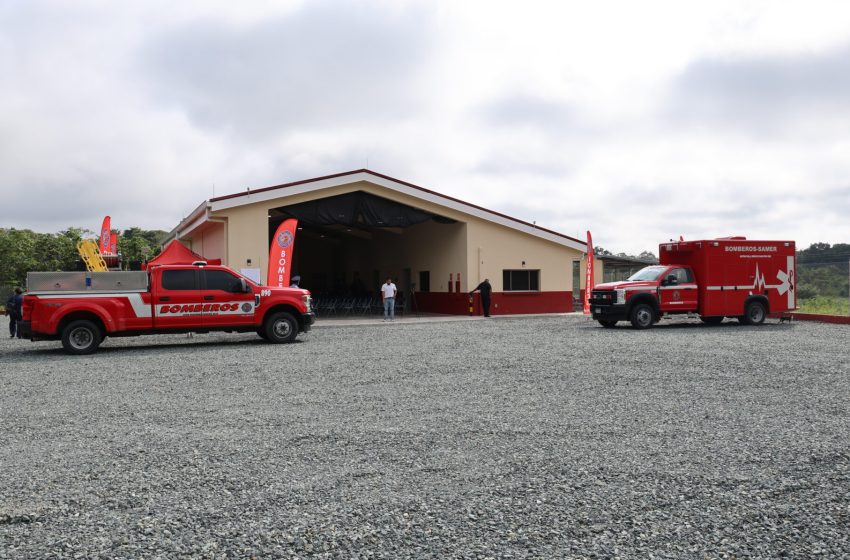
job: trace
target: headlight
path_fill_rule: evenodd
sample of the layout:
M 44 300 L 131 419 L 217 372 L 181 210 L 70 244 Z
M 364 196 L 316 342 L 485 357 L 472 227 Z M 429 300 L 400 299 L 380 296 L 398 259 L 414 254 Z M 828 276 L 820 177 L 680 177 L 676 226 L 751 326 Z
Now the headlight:
M 616 291 L 615 289 L 616 295 L 616 304 L 621 305 L 625 304 L 625 289 L 617 289 Z
M 310 295 L 304 295 L 302 296 L 304 305 L 308 313 L 312 311 L 311 306 L 311 299 Z

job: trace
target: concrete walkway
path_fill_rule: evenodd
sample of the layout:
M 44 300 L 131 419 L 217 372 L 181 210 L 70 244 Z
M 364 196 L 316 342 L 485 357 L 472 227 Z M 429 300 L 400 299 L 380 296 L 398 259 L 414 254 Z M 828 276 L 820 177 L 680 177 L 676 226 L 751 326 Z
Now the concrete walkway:
M 514 318 L 537 317 L 548 317 L 583 316 L 580 312 L 567 313 L 527 314 L 494 315 L 488 318 L 480 316 L 433 314 L 407 314 L 403 316 L 397 316 L 393 322 L 384 322 L 382 315 L 358 315 L 317 317 L 313 329 L 325 326 L 350 326 L 394 324 L 438 323 L 443 322 L 473 321 L 496 320 Z

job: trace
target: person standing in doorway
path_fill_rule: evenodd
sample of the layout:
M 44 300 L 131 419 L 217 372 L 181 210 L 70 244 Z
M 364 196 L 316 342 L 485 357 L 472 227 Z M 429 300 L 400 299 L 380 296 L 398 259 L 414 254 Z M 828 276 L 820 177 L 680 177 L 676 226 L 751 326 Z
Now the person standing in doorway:
M 14 293 L 10 295 L 6 303 L 6 312 L 10 321 L 9 329 L 10 333 L 10 338 L 15 338 L 17 334 L 17 322 L 22 319 L 22 310 L 23 302 L 22 289 L 18 287 L 19 288 L 15 288 Z
M 490 307 L 492 287 L 487 278 L 468 294 L 471 296 L 475 291 L 480 291 L 480 294 L 484 317 L 490 317 Z
M 381 288 L 384 308 L 384 321 L 394 321 L 394 307 L 397 290 L 396 286 L 390 277 L 388 277 L 385 284 L 383 284 Z

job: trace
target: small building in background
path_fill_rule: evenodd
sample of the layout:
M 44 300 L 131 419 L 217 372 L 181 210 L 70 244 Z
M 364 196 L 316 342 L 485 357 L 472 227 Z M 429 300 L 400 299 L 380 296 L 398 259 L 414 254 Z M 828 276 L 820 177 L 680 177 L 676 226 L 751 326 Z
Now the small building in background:
M 641 259 L 609 255 L 596 255 L 595 260 L 597 264 L 594 266 L 595 280 L 597 284 L 624 280 L 644 267 L 658 263 L 658 259 Z

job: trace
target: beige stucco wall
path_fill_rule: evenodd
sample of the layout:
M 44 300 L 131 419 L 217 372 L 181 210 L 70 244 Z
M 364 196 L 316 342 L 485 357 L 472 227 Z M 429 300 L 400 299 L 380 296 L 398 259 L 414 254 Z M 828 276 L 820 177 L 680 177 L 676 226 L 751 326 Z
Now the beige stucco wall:
M 487 277 L 495 291 L 503 291 L 503 270 L 540 270 L 540 291 L 569 291 L 573 289 L 572 274 L 572 261 L 582 259 L 582 252 L 510 228 L 470 216 L 468 225 L 470 258 L 467 278 L 471 279 L 469 289 L 464 282 L 463 290 L 469 290 Z M 585 268 L 582 263 L 582 275 Z
M 400 278 L 404 269 L 410 269 L 411 280 L 417 283 L 419 270 L 430 271 L 431 292 L 447 292 L 449 274 L 463 273 L 461 291 L 469 291 L 485 278 L 489 278 L 495 291 L 502 291 L 502 269 L 539 269 L 541 291 L 568 291 L 573 289 L 572 262 L 579 259 L 582 263 L 581 283 L 584 282 L 584 259 L 580 251 L 498 224 L 364 181 L 251 204 L 248 196 L 239 201 L 244 205 L 213 212 L 213 218 L 226 220 L 226 230 L 214 237 L 207 235 L 200 240 L 203 248 L 224 245 L 221 257 L 226 264 L 238 270 L 246 267 L 259 268 L 264 283 L 268 261 L 268 218 L 270 209 L 357 191 L 367 192 L 456 220 L 457 224 L 441 224 L 430 221 L 407 228 L 400 234 L 377 231 L 369 242 L 349 241 L 338 257 L 346 261 L 339 264 L 349 270 L 360 269 L 362 280 L 371 288 L 373 269 Z M 197 231 L 190 235 L 194 248 L 199 241 Z M 202 253 L 213 259 L 212 254 Z
M 222 262 L 226 262 L 227 249 L 226 244 L 226 228 L 224 223 L 220 222 L 208 222 L 201 227 L 190 236 L 182 240 L 191 250 L 208 259 L 212 259 L 221 258 Z

